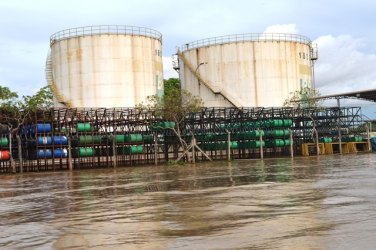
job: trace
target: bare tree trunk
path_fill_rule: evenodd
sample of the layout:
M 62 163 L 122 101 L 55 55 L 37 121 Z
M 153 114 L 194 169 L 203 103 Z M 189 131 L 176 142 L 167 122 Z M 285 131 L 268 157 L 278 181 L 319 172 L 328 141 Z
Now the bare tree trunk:
M 117 168 L 117 158 L 116 143 L 116 133 L 115 133 L 112 139 L 112 144 L 113 154 L 112 159 L 114 169 L 115 168 Z
M 10 163 L 12 171 L 12 173 L 16 173 L 16 165 L 12 155 L 12 134 L 13 133 L 9 132 L 9 149 L 10 159 Z
M 67 136 L 68 144 L 68 160 L 69 170 L 71 171 L 73 170 L 72 159 L 72 154 L 71 139 L 70 135 L 65 135 Z
M 154 164 L 157 165 L 158 165 L 158 138 L 156 133 L 155 132 L 153 136 L 154 138 Z
M 17 133 L 16 137 L 18 146 L 18 154 L 20 166 L 20 173 L 23 173 L 23 163 L 22 148 L 21 139 L 19 135 Z
M 183 149 L 183 152 L 186 152 L 189 147 L 185 141 L 181 138 L 181 135 L 179 125 L 177 125 L 177 129 L 174 128 L 172 129 L 178 138 Z M 187 161 L 188 162 L 190 162 L 190 158 L 189 154 L 186 155 Z M 178 159 L 180 159 L 179 157 Z
M 185 149 L 189 146 L 188 145 L 181 137 L 181 134 L 179 125 L 177 125 L 177 129 L 173 128 L 174 133 L 176 134 L 180 142 L 180 143 L 183 148 L 184 149 Z

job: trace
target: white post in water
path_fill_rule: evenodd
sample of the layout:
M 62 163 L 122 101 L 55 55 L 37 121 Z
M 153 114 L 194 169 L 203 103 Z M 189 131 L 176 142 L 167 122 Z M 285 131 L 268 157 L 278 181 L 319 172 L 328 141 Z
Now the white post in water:
M 371 150 L 370 135 L 370 130 L 368 124 L 366 124 L 366 128 L 367 138 L 367 142 L 368 152 L 372 151 Z
M 69 170 L 71 171 L 73 170 L 72 157 L 72 152 L 71 141 L 71 137 L 69 135 L 65 135 L 67 136 L 68 146 L 68 158 Z
M 292 131 L 293 130 L 289 129 L 290 137 L 290 155 L 292 159 L 294 157 L 293 146 L 293 138 Z
M 154 162 L 156 166 L 158 163 L 158 140 L 156 132 L 154 135 Z
M 10 131 L 10 128 L 9 130 L 9 147 L 10 163 L 11 163 L 12 173 L 16 173 L 16 165 L 14 159 L 12 155 L 12 135 Z
M 337 96 L 338 115 L 337 120 L 338 131 L 339 147 L 340 154 L 342 154 L 342 140 L 341 133 L 340 116 L 341 111 L 340 108 L 340 100 Z
M 113 150 L 113 154 L 112 159 L 114 168 L 117 168 L 117 156 L 116 152 L 117 154 L 116 149 L 116 132 L 113 137 L 112 144 Z
M 192 163 L 195 164 L 195 152 L 196 140 L 193 133 L 192 134 L 192 143 L 191 141 L 192 145 Z
M 315 135 L 315 139 L 316 147 L 317 155 L 321 154 L 320 153 L 319 142 L 317 129 L 315 128 L 313 128 L 314 133 Z
M 21 137 L 17 134 L 16 136 L 18 147 L 18 157 L 19 161 L 20 173 L 23 173 L 23 162 L 22 147 Z
M 227 131 L 227 160 L 230 161 L 231 161 L 231 135 L 230 131 Z
M 262 133 L 262 129 L 261 131 L 259 127 L 258 130 L 258 131 L 260 135 L 259 139 L 260 137 L 260 158 L 262 159 L 264 158 L 263 153 L 263 142 Z

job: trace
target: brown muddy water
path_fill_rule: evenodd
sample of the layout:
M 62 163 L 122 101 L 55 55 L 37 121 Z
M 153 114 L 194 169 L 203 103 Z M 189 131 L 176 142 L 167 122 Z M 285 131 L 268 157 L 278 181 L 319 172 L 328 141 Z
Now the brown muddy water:
M 208 163 L 180 166 L 140 167 L 62 172 L 34 173 L 0 176 L 0 249 L 363 249 L 376 249 L 376 154 L 363 154 L 287 159 L 274 159 Z

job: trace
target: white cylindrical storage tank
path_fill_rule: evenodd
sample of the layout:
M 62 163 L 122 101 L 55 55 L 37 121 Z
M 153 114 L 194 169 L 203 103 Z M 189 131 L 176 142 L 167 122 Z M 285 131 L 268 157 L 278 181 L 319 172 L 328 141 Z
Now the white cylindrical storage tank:
M 312 58 L 312 48 L 311 41 L 304 36 L 293 34 L 273 34 L 269 33 L 257 34 L 248 34 L 234 35 L 205 39 L 185 44 L 178 50 L 180 79 L 182 88 L 203 99 L 205 107 L 278 107 L 283 106 L 285 100 L 291 97 L 291 93 L 313 85 L 313 61 L 317 58 Z
M 62 104 L 68 107 L 132 107 L 146 100 L 147 96 L 158 94 L 163 95 L 162 37 L 161 33 L 148 28 L 129 26 L 109 26 L 98 26 L 82 27 L 65 30 L 53 34 L 50 39 L 50 50 L 46 64 L 46 78 L 52 89 L 57 104 Z

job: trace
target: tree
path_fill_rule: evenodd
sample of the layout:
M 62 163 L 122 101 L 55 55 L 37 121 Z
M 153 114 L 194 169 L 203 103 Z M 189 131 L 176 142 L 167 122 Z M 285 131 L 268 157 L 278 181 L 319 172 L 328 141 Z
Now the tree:
M 189 92 L 185 90 L 181 90 L 180 87 L 176 87 L 176 83 L 172 83 L 165 91 L 165 96 L 152 95 L 147 98 L 147 103 L 144 103 L 138 106 L 139 108 L 148 109 L 152 110 L 156 116 L 160 117 L 165 120 L 174 121 L 176 124 L 176 131 L 180 137 L 180 126 L 185 117 L 190 113 L 197 112 L 201 111 L 203 103 L 201 98 L 194 96 Z
M 155 115 L 160 117 L 163 119 L 172 121 L 176 122 L 177 125 L 180 124 L 188 113 L 197 112 L 201 110 L 203 103 L 201 98 L 194 96 L 189 92 L 180 88 L 180 83 L 179 79 L 175 78 L 169 78 L 168 80 L 164 80 L 164 95 L 160 96 L 156 95 L 148 96 L 146 103 L 140 103 L 136 108 L 143 109 L 148 109 L 153 111 Z
M 31 96 L 24 96 L 20 99 L 17 93 L 12 91 L 7 87 L 0 86 L 0 121 L 2 128 L 6 127 L 9 134 L 9 139 L 10 149 L 12 146 L 12 140 L 11 142 L 12 135 L 15 135 L 17 140 L 19 157 L 21 169 L 22 172 L 22 147 L 20 135 L 19 136 L 20 129 L 25 123 L 31 121 L 31 114 L 41 109 L 46 109 L 52 107 L 53 96 L 50 87 L 46 86 L 40 89 L 35 95 Z M 15 164 L 11 156 L 11 164 L 13 172 L 15 172 Z
M 305 87 L 299 91 L 292 92 L 290 98 L 285 100 L 284 105 L 284 106 L 298 108 L 317 108 L 321 107 L 322 103 L 323 102 L 319 99 L 316 98 L 320 96 L 319 90 L 308 87 Z
M 30 118 L 30 114 L 38 110 L 51 108 L 53 104 L 53 97 L 52 92 L 49 86 L 46 86 L 40 89 L 35 95 L 29 96 L 24 96 L 23 95 L 21 99 L 16 92 L 11 91 L 8 87 L 4 87 L 0 86 L 0 120 L 2 123 L 6 123 L 13 128 L 14 132 L 20 128 L 24 123 L 26 119 Z
M 292 95 L 290 99 L 285 100 L 284 105 L 285 106 L 291 107 L 295 108 L 297 113 L 303 112 L 302 108 L 314 108 L 316 109 L 321 108 L 322 104 L 322 100 L 316 98 L 320 96 L 320 95 L 319 91 L 315 89 L 309 87 L 305 87 L 300 90 L 301 91 L 296 91 L 290 94 L 292 94 Z M 316 122 L 313 117 L 309 114 L 305 114 L 312 120 L 310 122 L 313 127 L 313 132 L 315 135 L 315 139 L 317 142 L 318 138 L 318 132 L 316 128 Z M 318 146 L 317 147 L 317 153 L 320 150 Z
M 177 89 L 180 90 L 180 80 L 177 78 L 170 78 L 166 80 L 165 78 L 164 83 L 164 95 L 169 95 L 171 91 L 173 91 Z
M 35 95 L 31 96 L 23 96 L 23 100 L 24 108 L 25 110 L 29 110 L 34 112 L 38 110 L 48 109 L 52 107 L 53 105 L 53 94 L 49 85 L 47 85 L 39 90 Z
M 14 98 L 18 98 L 18 97 L 17 93 L 16 93 L 12 91 L 7 87 L 0 86 L 0 97 L 1 103 L 3 103 L 7 101 L 12 100 Z
M 187 150 L 188 144 L 182 139 L 181 134 L 181 126 L 184 119 L 188 114 L 201 111 L 203 104 L 201 98 L 194 96 L 189 92 L 180 88 L 180 83 L 178 79 L 174 78 L 169 79 L 164 81 L 165 87 L 164 96 L 153 95 L 148 97 L 147 102 L 139 105 L 136 107 L 143 109 L 148 109 L 154 112 L 155 116 L 160 117 L 165 120 L 174 121 L 176 126 L 175 128 L 171 128 L 179 139 L 180 143 L 184 150 Z
M 4 119 L 4 115 L 7 118 L 9 113 L 11 113 L 14 107 L 14 103 L 15 103 L 18 97 L 17 93 L 16 93 L 12 91 L 7 87 L 0 86 L 0 106 L 1 108 L 0 113 L 1 121 L 0 126 L 0 130 L 1 134 L 4 134 L 9 132 L 8 119 Z

